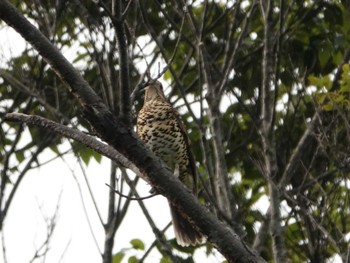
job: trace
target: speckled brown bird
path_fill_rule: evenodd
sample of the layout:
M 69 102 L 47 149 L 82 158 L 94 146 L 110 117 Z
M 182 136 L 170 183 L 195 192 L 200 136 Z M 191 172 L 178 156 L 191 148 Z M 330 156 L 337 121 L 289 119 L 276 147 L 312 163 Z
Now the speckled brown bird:
M 160 82 L 156 81 L 145 88 L 145 93 L 144 104 L 138 115 L 137 124 L 137 132 L 140 137 L 153 152 L 167 164 L 169 168 L 173 171 L 174 175 L 179 177 L 180 181 L 195 195 L 197 195 L 197 181 L 195 165 L 195 161 L 190 148 L 190 142 L 184 125 L 178 112 L 173 108 L 164 95 L 162 86 Z M 184 246 L 200 244 L 203 237 L 169 202 L 176 239 L 178 244 Z

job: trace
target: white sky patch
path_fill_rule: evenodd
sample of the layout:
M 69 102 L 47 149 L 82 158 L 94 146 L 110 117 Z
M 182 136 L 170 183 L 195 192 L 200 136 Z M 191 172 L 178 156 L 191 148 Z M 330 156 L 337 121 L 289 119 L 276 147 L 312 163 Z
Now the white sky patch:
M 240 8 L 244 10 L 247 9 L 250 5 L 250 1 L 246 0 L 242 1 L 240 7 L 242 7 Z
M 236 184 L 241 182 L 242 180 L 242 174 L 239 172 L 235 172 L 231 175 L 230 176 L 231 180 L 229 180 L 233 183 L 231 184 Z
M 11 58 L 19 56 L 24 50 L 26 46 L 26 42 L 24 40 L 15 30 L 10 27 L 6 26 L 8 25 L 4 25 L 0 27 L 0 60 L 0 67 L 5 67 L 5 69 L 8 62 Z
M 265 214 L 266 214 L 268 208 L 270 203 L 269 200 L 269 199 L 266 195 L 262 195 L 256 203 L 252 206 L 253 208 L 254 209 L 260 211 L 260 213 Z
M 37 248 L 45 239 L 46 229 L 43 223 L 42 216 L 50 217 L 61 193 L 62 193 L 57 224 L 48 255 L 47 262 L 57 262 L 59 257 L 63 254 L 65 247 L 69 244 L 68 250 L 64 256 L 64 262 L 99 262 L 101 259 L 89 229 L 87 220 L 84 213 L 81 199 L 76 182 L 73 175 L 77 178 L 83 192 L 84 202 L 88 211 L 88 216 L 97 239 L 99 248 L 103 249 L 104 239 L 103 228 L 98 218 L 81 172 L 73 154 L 68 154 L 63 159 L 58 159 L 37 169 L 30 171 L 25 177 L 16 195 L 5 222 L 4 232 L 8 258 L 9 262 L 27 262 Z M 114 253 L 129 247 L 128 242 L 134 238 L 140 238 L 147 246 L 153 242 L 155 237 L 137 203 L 132 202 L 125 220 L 117 233 L 115 242 Z M 92 160 L 86 171 L 95 199 L 103 218 L 106 219 L 108 199 L 108 187 L 104 184 L 109 182 L 109 162 L 105 157 L 100 164 Z M 160 230 L 170 222 L 170 214 L 166 199 L 160 195 L 144 202 Z M 141 179 L 138 187 L 141 195 L 145 196 L 149 195 L 150 186 Z M 50 150 L 47 150 L 38 158 L 43 161 L 55 156 Z M 155 249 L 146 262 L 154 262 L 151 258 L 159 260 L 160 256 Z M 63 150 L 71 147 L 67 142 L 58 147 Z M 167 231 L 167 237 L 174 237 L 171 229 Z M 18 247 L 21 247 L 21 253 L 18 253 Z M 126 186 L 125 193 L 129 190 Z M 2 249 L 0 253 L 2 259 Z
M 345 240 L 346 242 L 350 242 L 350 233 L 349 233 L 345 235 Z
M 228 107 L 238 102 L 237 98 L 232 94 L 231 93 L 227 93 L 223 95 L 221 100 L 220 103 L 220 107 L 219 107 L 221 112 L 226 112 Z
M 315 86 L 310 86 L 305 89 L 306 93 L 306 94 L 310 95 L 314 94 L 317 90 L 317 87 Z
M 287 104 L 289 100 L 289 96 L 288 94 L 284 94 L 281 99 L 277 102 L 276 107 L 276 111 L 281 112 L 281 111 L 285 111 L 286 109 L 286 104 Z
M 148 36 L 142 36 L 137 39 L 137 43 L 138 43 L 135 47 L 134 53 L 138 54 L 140 58 L 135 60 L 135 67 L 141 69 L 144 71 L 147 69 L 154 55 L 155 43 L 152 42 L 150 37 Z M 149 71 L 150 71 L 151 78 L 153 78 L 157 77 L 160 72 L 162 72 L 166 65 L 165 60 L 161 59 L 157 61 L 150 67 Z M 158 81 L 162 82 L 163 86 L 165 89 L 165 93 L 166 95 L 171 91 L 166 89 L 168 85 L 161 77 Z
M 253 32 L 251 32 L 249 36 L 251 39 L 251 40 L 255 40 L 257 37 L 257 33 Z
M 234 69 L 231 69 L 228 77 L 229 79 L 233 79 L 234 78 L 235 74 L 236 73 Z
M 203 109 L 203 111 L 206 111 L 208 109 L 208 105 L 205 99 L 204 98 L 201 102 L 199 97 L 196 97 L 192 94 L 187 94 L 186 97 L 187 100 L 193 113 L 196 118 L 200 118 L 201 116 L 201 106 Z M 188 110 L 183 99 L 181 97 L 174 105 L 181 115 L 182 114 L 188 113 Z M 165 90 L 165 93 L 167 93 L 167 90 Z M 202 103 L 202 107 L 201 105 Z
M 235 1 L 229 0 L 227 0 L 226 3 L 226 8 L 228 9 L 232 8 L 235 3 Z

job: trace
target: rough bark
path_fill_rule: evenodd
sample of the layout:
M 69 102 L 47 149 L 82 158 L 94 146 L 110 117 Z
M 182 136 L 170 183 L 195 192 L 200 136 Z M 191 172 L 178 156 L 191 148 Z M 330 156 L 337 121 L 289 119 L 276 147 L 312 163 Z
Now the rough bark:
M 268 183 L 270 203 L 270 232 L 273 243 L 273 252 L 275 263 L 281 263 L 285 262 L 285 251 L 284 236 L 281 221 L 281 217 L 280 204 L 281 200 L 279 190 L 277 186 L 277 175 L 278 171 L 276 151 L 276 143 L 274 133 L 275 100 L 277 89 L 275 85 L 275 71 L 276 55 L 274 51 L 275 41 L 275 33 L 273 27 L 273 16 L 274 1 L 270 0 L 271 1 L 261 1 L 261 12 L 264 19 L 264 42 L 262 66 L 262 84 L 260 94 L 261 124 L 259 134 L 260 132 L 264 157 L 264 170 Z
M 129 63 L 126 37 L 124 19 L 122 15 L 122 0 L 113 0 L 114 8 L 112 5 L 114 16 L 112 20 L 115 28 L 116 33 L 116 37 L 118 45 L 119 63 L 119 86 L 120 90 L 118 104 L 119 102 L 119 115 L 122 121 L 126 123 L 129 126 L 131 126 L 131 105 L 130 98 Z

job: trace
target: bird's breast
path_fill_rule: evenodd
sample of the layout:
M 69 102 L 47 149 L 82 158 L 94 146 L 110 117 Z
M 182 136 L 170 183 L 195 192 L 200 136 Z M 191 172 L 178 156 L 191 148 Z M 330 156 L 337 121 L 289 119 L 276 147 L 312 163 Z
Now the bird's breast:
M 138 121 L 138 131 L 139 135 L 149 148 L 171 168 L 174 169 L 176 163 L 178 163 L 185 159 L 186 151 L 186 147 L 180 127 L 175 115 L 165 107 L 151 107 L 142 110 L 139 114 Z

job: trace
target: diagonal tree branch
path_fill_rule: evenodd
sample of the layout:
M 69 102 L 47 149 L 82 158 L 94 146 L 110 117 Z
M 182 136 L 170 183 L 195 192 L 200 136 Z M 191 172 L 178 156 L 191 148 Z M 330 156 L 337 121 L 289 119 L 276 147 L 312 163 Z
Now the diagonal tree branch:
M 0 18 L 22 35 L 39 53 L 51 66 L 55 71 L 68 85 L 80 104 L 86 118 L 94 128 L 101 138 L 116 149 L 137 166 L 141 173 L 146 174 L 152 186 L 161 194 L 167 197 L 173 205 L 177 207 L 179 211 L 197 226 L 219 250 L 226 258 L 230 262 L 265 262 L 259 257 L 228 227 L 221 222 L 200 205 L 198 201 L 180 182 L 177 178 L 173 176 L 165 164 L 155 157 L 137 137 L 129 127 L 115 117 L 82 77 L 74 68 L 50 42 L 21 14 L 6 0 L 0 0 Z
M 40 116 L 32 115 L 28 115 L 20 113 L 9 113 L 5 115 L 6 120 L 11 121 L 19 122 L 28 124 L 32 126 L 35 126 L 51 130 L 51 131 L 67 138 L 69 138 L 79 142 L 91 148 L 97 152 L 126 167 L 133 171 L 139 176 L 143 177 L 143 176 L 135 165 L 117 151 L 112 147 L 95 139 L 95 138 L 80 131 L 49 120 Z

